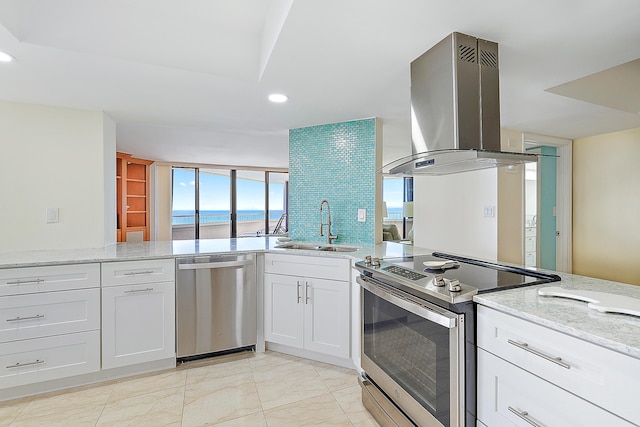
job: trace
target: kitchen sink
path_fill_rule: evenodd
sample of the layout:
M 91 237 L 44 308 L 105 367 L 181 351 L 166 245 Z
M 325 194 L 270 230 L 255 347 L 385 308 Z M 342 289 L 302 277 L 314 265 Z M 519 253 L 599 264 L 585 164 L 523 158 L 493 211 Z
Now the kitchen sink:
M 322 246 L 318 249 L 321 251 L 345 252 L 353 252 L 358 250 L 359 248 L 358 247 L 344 246 Z
M 326 251 L 327 252 L 355 252 L 360 248 L 353 246 L 331 245 L 308 244 L 288 243 L 281 243 L 276 246 L 276 248 L 298 250 Z

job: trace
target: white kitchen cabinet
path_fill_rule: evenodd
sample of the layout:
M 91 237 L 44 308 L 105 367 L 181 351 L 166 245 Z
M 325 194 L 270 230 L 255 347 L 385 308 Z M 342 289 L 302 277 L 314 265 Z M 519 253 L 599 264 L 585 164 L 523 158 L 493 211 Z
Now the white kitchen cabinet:
M 96 372 L 100 370 L 100 330 L 90 331 L 9 342 L 0 344 L 0 388 L 7 388 Z
M 75 264 L 50 266 L 4 269 L 0 270 L 0 389 L 4 389 L 77 375 L 97 372 L 100 368 L 100 264 Z
M 103 270 L 102 309 L 102 368 L 106 369 L 119 367 L 175 357 L 175 285 L 173 260 L 153 260 L 121 263 L 109 263 Z M 161 270 L 161 274 L 153 273 Z M 121 276 L 122 280 L 114 279 Z M 105 282 L 112 285 L 104 286 Z
M 350 267 L 348 259 L 322 258 L 273 254 L 265 254 L 265 315 L 264 324 L 266 341 L 304 349 L 328 355 L 346 358 L 350 357 Z M 304 271 L 309 274 L 301 276 L 295 274 Z
M 632 424 L 595 405 L 568 392 L 480 348 L 478 354 L 478 397 L 481 404 L 478 408 L 478 416 L 486 425 L 494 427 L 511 426 L 563 426 L 600 427 L 632 426 Z
M 526 413 L 541 425 L 559 425 L 610 426 L 640 424 L 640 416 L 635 409 L 635 397 L 639 390 L 637 380 L 640 376 L 640 360 L 622 354 L 579 339 L 480 305 L 477 312 L 477 344 L 479 348 L 478 367 L 478 419 L 490 426 L 515 425 L 529 425 L 515 413 Z
M 77 289 L 91 288 L 100 287 L 100 264 L 72 264 L 70 265 L 61 265 L 0 269 L 0 296 L 19 295 Z
M 94 330 L 100 330 L 100 288 L 87 289 L 8 296 L 0 298 L 0 342 L 4 342 Z

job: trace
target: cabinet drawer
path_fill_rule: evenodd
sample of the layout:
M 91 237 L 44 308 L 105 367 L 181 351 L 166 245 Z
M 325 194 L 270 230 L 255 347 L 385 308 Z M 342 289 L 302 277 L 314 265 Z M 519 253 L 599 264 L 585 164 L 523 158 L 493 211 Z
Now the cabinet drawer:
M 640 424 L 640 414 L 635 408 L 640 386 L 637 380 L 640 376 L 640 360 L 613 351 L 524 320 L 498 312 L 480 305 L 477 313 L 478 331 L 477 340 L 478 346 L 546 380 L 618 415 L 634 423 Z
M 304 256 L 273 254 L 267 253 L 265 256 L 265 272 L 268 273 L 328 279 L 329 280 L 350 281 L 350 262 L 346 259 L 312 256 Z
M 6 388 L 82 374 L 100 371 L 100 330 L 94 331 L 48 337 L 0 344 L 0 388 Z
M 93 330 L 98 330 L 100 326 L 100 288 L 23 295 L 0 297 L 0 342 L 12 341 Z
M 0 296 L 27 294 L 52 291 L 79 289 L 95 287 L 100 287 L 100 264 L 80 264 L 32 267 L 4 269 L 0 269 Z
M 111 286 L 133 284 L 171 281 L 175 281 L 175 261 L 172 259 L 159 259 L 157 260 L 129 261 L 105 263 L 102 264 L 102 287 Z
M 490 427 L 513 426 L 527 426 L 536 425 L 553 427 L 576 426 L 612 427 L 619 426 L 631 426 L 632 424 L 610 413 L 503 360 L 479 348 L 478 353 L 478 419 Z

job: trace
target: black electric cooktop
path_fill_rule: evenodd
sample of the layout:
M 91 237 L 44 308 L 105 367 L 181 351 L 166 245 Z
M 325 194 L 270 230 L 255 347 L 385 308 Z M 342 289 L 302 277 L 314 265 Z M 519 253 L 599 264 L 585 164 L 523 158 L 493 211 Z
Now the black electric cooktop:
M 422 255 L 400 258 L 383 258 L 383 262 L 404 267 L 415 273 L 431 276 L 435 274 L 442 274 L 446 279 L 457 280 L 473 287 L 477 288 L 479 293 L 508 288 L 552 282 L 561 280 L 559 276 L 525 268 L 508 266 L 434 251 L 431 255 Z M 443 269 L 429 269 L 423 263 L 428 262 L 438 263 L 444 260 L 458 261 L 457 267 Z

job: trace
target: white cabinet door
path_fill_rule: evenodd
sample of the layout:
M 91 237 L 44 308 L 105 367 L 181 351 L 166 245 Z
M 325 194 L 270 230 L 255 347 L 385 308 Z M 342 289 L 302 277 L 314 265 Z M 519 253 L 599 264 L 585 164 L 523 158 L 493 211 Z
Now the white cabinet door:
M 562 427 L 567 426 L 602 427 L 631 426 L 632 424 L 582 399 L 479 348 L 478 353 L 478 374 L 477 385 L 478 407 L 477 413 L 478 419 L 488 426 L 495 427 L 510 426 L 529 426 L 533 425 Z
M 168 358 L 175 357 L 175 287 L 174 282 L 162 282 L 136 285 L 107 287 L 102 289 L 102 332 L 103 336 L 102 361 L 102 368 L 106 369 Z
M 335 356 L 348 358 L 350 354 L 349 350 L 350 330 L 350 282 L 345 282 L 317 279 L 305 279 L 305 313 L 304 348 Z
M 265 319 L 264 324 L 266 341 L 287 345 L 299 348 L 303 348 L 303 314 L 304 304 L 303 300 L 304 284 L 304 279 L 298 277 L 270 274 L 266 273 L 265 278 L 265 291 L 264 295 L 265 309 Z

